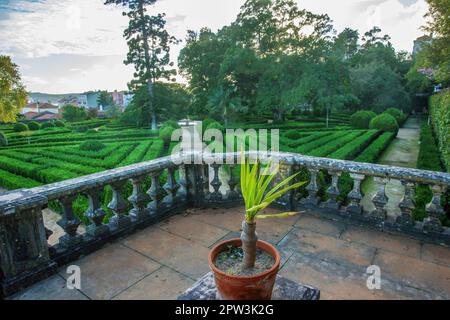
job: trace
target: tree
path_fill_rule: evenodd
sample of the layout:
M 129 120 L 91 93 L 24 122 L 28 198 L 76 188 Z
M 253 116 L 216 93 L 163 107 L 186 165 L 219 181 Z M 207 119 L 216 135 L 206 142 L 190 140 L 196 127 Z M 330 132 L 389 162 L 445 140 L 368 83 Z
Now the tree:
M 17 115 L 26 104 L 27 93 L 21 81 L 19 70 L 17 65 L 12 62 L 9 56 L 0 55 L 0 122 L 15 122 Z
M 89 108 L 87 111 L 87 118 L 89 119 L 93 119 L 98 117 L 98 109 L 94 108 Z
M 76 106 L 74 105 L 68 104 L 62 107 L 62 115 L 65 120 L 71 122 L 73 122 L 85 120 L 87 115 L 85 109 Z
M 150 96 L 146 100 L 145 110 L 151 114 L 151 126 L 154 131 L 156 128 L 156 117 L 157 111 L 154 101 L 154 84 L 156 80 L 163 79 L 171 80 L 176 71 L 173 69 L 167 69 L 167 66 L 172 67 L 169 54 L 171 44 L 178 43 L 177 39 L 169 35 L 165 28 L 166 23 L 164 14 L 148 15 L 146 7 L 154 4 L 157 0 L 106 0 L 105 5 L 113 4 L 120 5 L 127 9 L 122 13 L 129 18 L 129 23 L 124 32 L 124 36 L 127 41 L 129 49 L 125 64 L 133 64 L 135 68 L 134 78 L 129 84 L 129 88 L 135 92 L 140 90 L 141 87 L 146 87 L 146 93 Z
M 424 49 L 426 53 L 426 59 L 424 60 L 423 67 L 432 67 L 435 71 L 435 77 L 438 82 L 442 82 L 447 85 L 450 84 L 450 18 L 449 20 L 450 12 L 450 4 L 448 0 L 427 0 L 429 6 L 429 10 L 426 16 L 429 20 L 427 24 L 424 28 L 424 30 L 430 33 L 433 38 L 432 42 Z
M 117 104 L 113 103 L 113 104 L 107 107 L 106 112 L 107 117 L 112 118 L 117 118 L 121 113 L 120 107 Z
M 97 99 L 97 104 L 103 108 L 104 110 L 109 108 L 107 107 L 109 107 L 114 105 L 114 101 L 112 95 L 106 91 L 100 91 L 100 92 Z

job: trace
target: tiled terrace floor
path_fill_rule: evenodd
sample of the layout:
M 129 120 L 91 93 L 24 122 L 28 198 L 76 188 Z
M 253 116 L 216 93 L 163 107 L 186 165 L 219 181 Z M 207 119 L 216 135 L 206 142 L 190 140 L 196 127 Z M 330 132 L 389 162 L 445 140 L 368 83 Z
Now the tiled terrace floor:
M 279 220 L 263 220 L 258 222 L 259 238 L 277 244 L 283 256 L 281 274 L 296 281 L 320 288 L 322 299 L 450 299 L 450 248 L 427 244 L 403 236 L 393 235 L 321 218 L 313 213 L 306 213 L 297 217 Z M 243 209 L 212 209 L 192 211 L 171 218 L 112 244 L 73 263 L 81 267 L 81 291 L 66 289 L 66 268 L 61 268 L 59 273 L 17 294 L 13 299 L 174 299 L 208 271 L 207 256 L 210 247 L 220 240 L 238 235 Z M 381 290 L 369 291 L 366 285 L 366 270 L 369 265 L 378 265 L 381 269 Z

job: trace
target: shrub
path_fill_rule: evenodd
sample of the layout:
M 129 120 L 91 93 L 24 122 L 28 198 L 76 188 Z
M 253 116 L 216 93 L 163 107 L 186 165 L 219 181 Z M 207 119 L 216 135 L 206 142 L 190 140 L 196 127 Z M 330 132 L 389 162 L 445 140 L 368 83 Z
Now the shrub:
M 382 114 L 377 116 L 371 120 L 370 125 L 370 129 L 377 129 L 386 132 L 398 132 L 399 127 L 397 122 L 395 118 L 389 114 L 385 113 Z
M 29 130 L 35 131 L 40 129 L 40 124 L 37 122 L 33 121 L 29 123 L 28 122 L 28 126 Z
M 28 131 L 28 126 L 26 124 L 22 123 L 17 123 L 13 126 L 13 130 L 16 132 L 21 132 Z
M 222 132 L 225 130 L 223 125 L 218 122 L 215 121 L 211 123 L 206 127 L 207 131 L 209 129 L 216 129 Z
M 211 123 L 216 122 L 214 119 L 209 118 L 205 118 L 202 122 L 202 129 L 203 133 L 205 132 L 208 127 Z
M 406 119 L 406 115 L 399 109 L 395 108 L 388 108 L 383 112 L 389 114 L 395 118 L 399 126 L 403 124 L 403 123 Z
M 445 90 L 438 94 L 433 95 L 430 99 L 430 112 L 433 128 L 438 144 L 441 154 L 441 158 L 448 172 L 450 172 L 450 107 L 449 109 L 450 101 L 450 90 Z
M 83 125 L 78 127 L 74 130 L 77 132 L 87 132 L 89 128 L 88 127 L 88 126 Z
M 0 132 L 0 146 L 7 146 L 8 144 L 8 140 L 5 134 L 1 131 Z
M 98 141 L 86 141 L 79 146 L 80 150 L 87 151 L 99 151 L 105 147 L 106 146 L 102 143 Z
M 377 116 L 374 112 L 370 111 L 363 110 L 355 113 L 351 116 L 350 121 L 351 125 L 356 128 L 364 129 L 368 129 L 370 124 L 371 120 Z
M 45 122 L 41 125 L 41 129 L 54 128 L 55 126 L 56 125 L 52 122 Z
M 354 161 L 370 163 L 375 163 L 383 151 L 388 147 L 391 142 L 395 137 L 395 134 L 390 132 L 385 132 L 380 136 L 363 151 Z
M 163 128 L 159 131 L 159 136 L 161 140 L 163 140 L 165 146 L 167 146 L 170 144 L 173 131 L 176 130 L 173 128 L 168 126 Z
M 297 130 L 290 130 L 286 132 L 285 136 L 288 138 L 293 140 L 300 139 L 302 136 L 301 132 Z
M 94 134 L 99 132 L 98 131 L 94 129 L 88 129 L 86 132 L 86 133 L 90 134 Z
M 169 121 L 164 122 L 161 127 L 161 129 L 165 128 L 166 127 L 171 127 L 176 129 L 180 128 L 180 127 L 177 121 L 171 120 L 167 120 Z
M 55 121 L 54 122 L 55 126 L 58 127 L 65 127 L 65 123 L 63 121 L 57 120 Z

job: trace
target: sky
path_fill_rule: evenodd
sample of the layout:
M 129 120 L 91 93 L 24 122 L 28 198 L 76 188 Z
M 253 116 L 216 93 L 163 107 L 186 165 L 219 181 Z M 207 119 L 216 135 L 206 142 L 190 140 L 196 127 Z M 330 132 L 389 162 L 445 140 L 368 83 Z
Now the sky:
M 0 0 L 0 54 L 10 55 L 15 63 L 19 65 L 23 81 L 29 91 L 51 93 L 73 93 L 94 90 L 125 90 L 133 75 L 133 67 L 122 64 L 127 52 L 126 43 L 122 36 L 127 23 L 127 18 L 122 16 L 120 7 L 108 6 L 103 5 L 104 0 Z M 423 17 L 427 10 L 426 0 L 297 0 L 299 7 L 315 13 L 327 13 L 333 21 L 334 27 L 338 33 L 346 27 L 356 29 L 362 34 L 370 29 L 375 25 L 391 36 L 394 47 L 398 50 L 412 51 L 413 41 L 424 33 L 419 29 L 425 22 Z M 152 10 L 166 13 L 168 32 L 182 40 L 186 39 L 186 30 L 198 30 L 203 27 L 208 27 L 215 31 L 234 20 L 245 0 L 159 0 Z M 175 63 L 180 49 L 185 45 L 183 40 L 179 45 L 172 47 L 171 53 L 172 59 Z M 178 80 L 184 81 L 179 75 Z

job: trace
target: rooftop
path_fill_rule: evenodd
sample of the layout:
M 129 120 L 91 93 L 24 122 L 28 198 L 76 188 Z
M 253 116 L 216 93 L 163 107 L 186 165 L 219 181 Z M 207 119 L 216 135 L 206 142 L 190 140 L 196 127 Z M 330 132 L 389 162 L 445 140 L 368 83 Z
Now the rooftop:
M 257 227 L 259 238 L 277 245 L 282 255 L 282 266 L 280 274 L 295 281 L 321 289 L 321 299 L 450 299 L 450 248 L 419 241 L 407 236 L 378 231 L 361 226 L 351 220 L 308 210 L 298 216 L 285 219 L 259 221 Z M 108 244 L 99 250 L 71 263 L 81 268 L 81 290 L 66 289 L 67 265 L 60 268 L 58 274 L 40 282 L 11 297 L 11 299 L 174 299 L 209 271 L 207 257 L 209 249 L 220 240 L 238 236 L 244 209 L 240 206 L 229 209 L 190 209 L 137 232 Z M 381 290 L 370 291 L 366 285 L 368 275 L 366 271 L 371 264 L 381 267 Z

